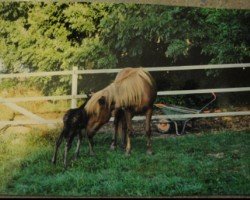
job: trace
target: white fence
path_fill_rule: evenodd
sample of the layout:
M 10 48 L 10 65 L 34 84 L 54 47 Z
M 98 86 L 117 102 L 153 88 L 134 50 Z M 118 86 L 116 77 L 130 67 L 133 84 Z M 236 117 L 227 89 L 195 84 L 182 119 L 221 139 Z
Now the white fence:
M 33 77 L 38 76 L 40 77 L 45 76 L 68 75 L 72 75 L 72 90 L 71 95 L 55 96 L 26 97 L 4 98 L 0 98 L 0 103 L 1 103 L 31 118 L 31 120 L 21 121 L 0 121 L 0 125 L 13 125 L 36 124 L 47 124 L 49 125 L 62 122 L 62 119 L 50 120 L 45 120 L 40 117 L 35 115 L 29 111 L 16 105 L 15 103 L 20 102 L 34 101 L 53 100 L 66 100 L 71 99 L 71 106 L 72 108 L 76 107 L 77 103 L 77 99 L 82 98 L 86 98 L 86 95 L 78 95 L 77 89 L 78 75 L 85 74 L 115 73 L 119 72 L 122 69 L 107 69 L 85 70 L 79 70 L 74 66 L 72 71 L 66 71 L 44 72 L 27 73 L 9 74 L 0 74 L 0 80 L 4 78 L 10 78 Z M 230 64 L 208 65 L 181 66 L 171 67 L 159 67 L 145 68 L 149 71 L 155 71 L 153 72 L 162 71 L 176 71 L 193 70 L 216 69 L 243 68 L 244 69 L 250 67 L 250 63 L 243 63 L 239 64 Z M 158 91 L 158 96 L 165 95 L 178 95 L 191 94 L 212 93 L 243 92 L 250 92 L 250 87 L 236 87 L 234 88 L 214 88 L 208 89 L 186 90 L 164 91 Z M 173 115 L 169 115 L 168 118 L 174 119 L 179 118 L 187 118 L 214 117 L 231 116 L 250 115 L 250 111 L 236 111 L 234 112 L 208 113 L 192 114 Z M 167 116 L 161 115 L 155 115 L 152 119 L 158 119 Z M 144 117 L 134 117 L 133 120 L 139 120 L 144 119 Z

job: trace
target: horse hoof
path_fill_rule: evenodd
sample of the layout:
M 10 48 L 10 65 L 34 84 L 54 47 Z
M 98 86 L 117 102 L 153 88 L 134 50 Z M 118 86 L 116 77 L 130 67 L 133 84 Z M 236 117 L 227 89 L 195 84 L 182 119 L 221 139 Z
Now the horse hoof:
M 115 145 L 111 145 L 110 148 L 110 150 L 115 150 L 116 148 L 116 146 Z
M 95 153 L 94 152 L 90 152 L 90 156 L 95 156 Z
M 131 134 L 131 137 L 135 137 L 136 135 L 135 131 L 134 133 L 133 131 Z
M 75 162 L 78 158 L 78 156 L 74 156 L 73 159 Z
M 147 155 L 152 155 L 153 154 L 152 150 L 147 150 Z
M 67 170 L 68 165 L 64 163 L 64 170 Z
M 52 159 L 52 162 L 51 160 L 52 164 L 56 164 L 56 163 L 55 159 Z
M 128 157 L 132 154 L 130 152 L 126 152 L 125 155 L 127 157 Z

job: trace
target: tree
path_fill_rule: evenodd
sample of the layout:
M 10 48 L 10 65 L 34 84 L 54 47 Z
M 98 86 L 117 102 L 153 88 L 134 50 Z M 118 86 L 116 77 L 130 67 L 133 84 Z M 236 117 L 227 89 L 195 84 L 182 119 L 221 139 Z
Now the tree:
M 1 49 L 0 56 L 4 61 L 6 68 L 6 72 L 39 71 L 51 71 L 72 69 L 73 66 L 79 66 L 79 68 L 98 68 L 103 67 L 107 68 L 114 67 L 116 63 L 116 59 L 109 50 L 102 42 L 99 37 L 97 28 L 99 20 L 105 13 L 103 4 L 77 3 L 62 4 L 60 3 L 22 3 L 13 2 L 9 3 L 0 3 L 1 28 L 0 39 Z M 42 89 L 50 94 L 54 85 L 57 89 L 55 93 L 61 94 L 70 89 L 69 85 L 70 77 L 48 77 L 44 78 L 35 78 L 36 82 L 47 86 Z
M 2 2 L 0 6 L 0 58 L 4 61 L 5 72 L 40 71 L 68 70 L 77 65 L 80 69 L 107 68 L 134 66 L 162 66 L 219 63 L 227 63 L 248 62 L 250 57 L 249 44 L 250 12 L 245 10 L 223 10 L 181 7 L 170 7 L 158 5 L 91 3 L 84 3 L 76 2 L 66 3 Z M 47 77 L 45 78 L 35 78 L 36 82 L 40 84 L 48 94 L 55 90 L 56 95 L 70 90 L 70 77 Z
M 101 24 L 101 35 L 105 43 L 108 43 L 113 52 L 116 52 L 120 64 L 135 62 L 135 65 L 141 64 L 146 65 L 156 66 L 160 64 L 167 65 L 174 65 L 179 63 L 183 58 L 186 62 L 190 56 L 191 58 L 195 48 L 199 50 L 198 54 L 204 58 L 206 63 L 221 63 L 244 62 L 248 60 L 250 56 L 249 49 L 249 11 L 235 10 L 225 10 L 205 9 L 172 7 L 168 7 L 156 5 L 145 5 L 118 4 L 110 6 L 110 12 L 103 20 Z M 155 56 L 162 59 L 154 59 Z

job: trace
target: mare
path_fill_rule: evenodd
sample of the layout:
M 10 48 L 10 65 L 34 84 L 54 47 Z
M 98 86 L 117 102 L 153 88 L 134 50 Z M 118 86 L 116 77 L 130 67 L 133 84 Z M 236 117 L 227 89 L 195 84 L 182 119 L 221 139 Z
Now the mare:
M 114 123 L 115 125 L 115 132 L 113 136 L 113 142 L 111 147 L 115 148 L 116 146 L 117 135 L 119 130 L 123 129 L 125 132 L 124 137 L 126 137 L 126 154 L 130 155 L 131 149 L 131 145 L 130 138 L 133 131 L 132 124 L 132 116 L 139 114 L 145 114 L 146 118 L 146 126 L 145 126 L 147 138 L 147 153 L 152 155 L 151 140 L 151 120 L 153 109 L 153 105 L 157 95 L 156 85 L 154 80 L 152 76 L 145 69 L 141 68 L 123 68 L 117 75 L 113 83 L 112 83 L 103 89 L 93 94 L 89 101 L 87 103 L 85 107 L 88 117 L 88 122 L 86 127 L 86 131 L 89 143 L 90 154 L 94 154 L 93 149 L 93 138 L 94 134 L 98 131 L 101 126 L 108 122 L 111 116 L 112 111 L 114 111 L 115 117 Z

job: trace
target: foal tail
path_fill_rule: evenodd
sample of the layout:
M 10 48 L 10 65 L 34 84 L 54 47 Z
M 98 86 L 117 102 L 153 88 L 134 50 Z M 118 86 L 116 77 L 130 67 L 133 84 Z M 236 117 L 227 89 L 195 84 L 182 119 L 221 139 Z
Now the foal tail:
M 88 102 L 92 95 L 92 92 L 91 94 L 87 94 L 86 93 L 87 97 L 84 103 L 78 108 L 83 109 L 84 109 L 84 108 Z

